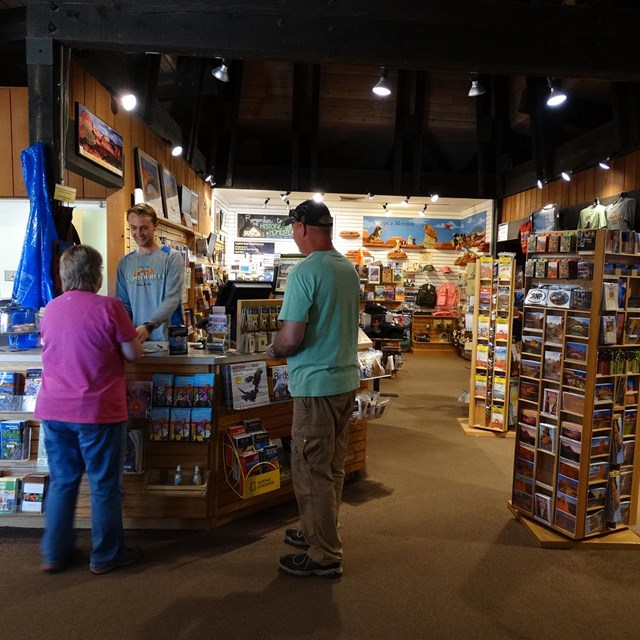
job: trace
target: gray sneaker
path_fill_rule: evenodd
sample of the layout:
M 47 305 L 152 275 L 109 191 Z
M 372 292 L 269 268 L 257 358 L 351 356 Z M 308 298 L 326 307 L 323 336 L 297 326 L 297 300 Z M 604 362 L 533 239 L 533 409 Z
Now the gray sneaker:
M 309 545 L 305 538 L 302 530 L 300 529 L 288 528 L 285 532 L 284 542 L 294 547 L 307 549 Z
M 281 556 L 279 565 L 281 570 L 292 575 L 299 576 L 318 576 L 328 578 L 339 578 L 342 574 L 342 568 L 340 562 L 333 563 L 328 565 L 321 565 L 312 560 L 305 552 L 296 554 Z
M 102 575 L 110 572 L 115 569 L 132 565 L 140 559 L 141 555 L 141 551 L 137 548 L 123 547 L 119 552 L 114 560 L 106 565 L 100 566 L 90 566 L 91 573 L 95 575 Z

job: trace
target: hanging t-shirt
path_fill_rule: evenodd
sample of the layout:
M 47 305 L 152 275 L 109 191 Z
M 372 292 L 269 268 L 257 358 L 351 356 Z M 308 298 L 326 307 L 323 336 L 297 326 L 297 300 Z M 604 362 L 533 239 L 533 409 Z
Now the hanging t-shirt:
M 606 207 L 606 217 L 607 221 L 606 226 L 608 229 L 619 230 L 625 230 L 634 229 L 635 217 L 636 200 L 628 197 L 622 197 Z
M 600 204 L 593 204 L 580 211 L 578 229 L 599 229 L 607 226 L 606 207 Z

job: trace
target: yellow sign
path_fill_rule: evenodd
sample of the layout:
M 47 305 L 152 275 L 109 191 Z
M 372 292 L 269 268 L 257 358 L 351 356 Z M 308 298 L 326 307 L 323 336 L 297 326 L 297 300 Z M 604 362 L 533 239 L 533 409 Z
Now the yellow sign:
M 257 474 L 249 473 L 243 480 L 243 498 L 251 498 L 280 488 L 280 472 L 278 468 L 268 472 Z
M 76 189 L 71 187 L 60 184 L 56 184 L 55 187 L 53 199 L 57 201 L 70 203 L 74 203 L 76 198 Z

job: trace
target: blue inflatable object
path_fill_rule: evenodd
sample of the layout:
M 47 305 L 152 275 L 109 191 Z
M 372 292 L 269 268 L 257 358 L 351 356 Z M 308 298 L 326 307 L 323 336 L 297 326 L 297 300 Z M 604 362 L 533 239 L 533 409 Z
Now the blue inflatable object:
M 47 182 L 44 143 L 38 142 L 22 151 L 21 156 L 23 177 L 30 201 L 30 211 L 23 248 L 13 287 L 13 299 L 24 308 L 38 310 L 55 297 L 52 273 L 53 253 L 53 244 L 57 237 L 57 233 L 53 219 Z

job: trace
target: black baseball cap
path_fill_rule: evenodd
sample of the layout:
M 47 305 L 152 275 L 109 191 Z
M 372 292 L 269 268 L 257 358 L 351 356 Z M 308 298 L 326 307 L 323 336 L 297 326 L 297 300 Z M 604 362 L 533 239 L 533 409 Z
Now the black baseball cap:
M 319 203 L 311 199 L 303 202 L 290 212 L 289 217 L 282 223 L 287 225 L 297 221 L 307 225 L 321 227 L 333 227 L 333 220 L 331 214 L 327 206 L 323 203 Z

